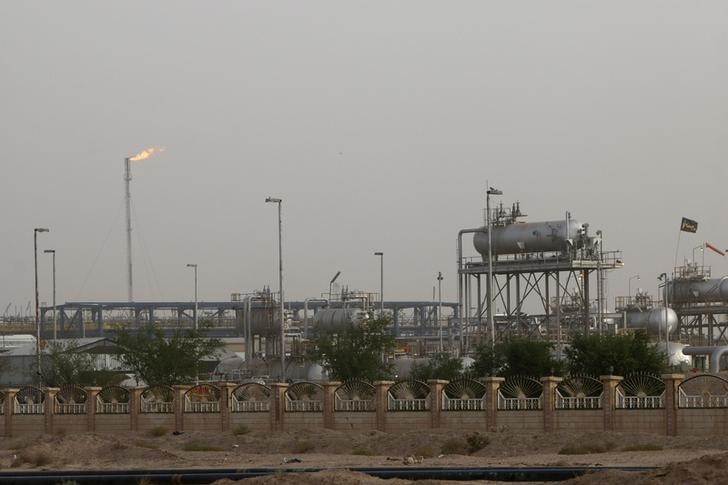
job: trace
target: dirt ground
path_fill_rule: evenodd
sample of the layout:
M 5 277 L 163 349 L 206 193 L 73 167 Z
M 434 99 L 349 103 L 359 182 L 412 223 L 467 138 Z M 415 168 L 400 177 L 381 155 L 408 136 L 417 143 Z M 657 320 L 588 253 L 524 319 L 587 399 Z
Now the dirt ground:
M 90 434 L 46 435 L 0 439 L 0 468 L 33 469 L 146 469 L 212 467 L 238 468 L 265 467 L 297 468 L 304 467 L 325 467 L 327 471 L 304 474 L 290 473 L 244 480 L 236 483 L 267 484 L 279 483 L 302 484 L 383 484 L 384 480 L 348 471 L 349 467 L 366 466 L 533 466 L 612 465 L 657 466 L 662 468 L 649 472 L 599 472 L 562 483 L 576 484 L 589 483 L 620 484 L 627 480 L 634 484 L 728 483 L 728 436 L 698 437 L 669 437 L 661 435 L 616 433 L 593 433 L 514 434 L 499 432 L 477 434 L 450 430 L 420 430 L 396 435 L 375 431 L 356 433 L 317 429 L 275 433 L 250 432 L 241 434 L 188 432 L 176 435 L 159 428 L 155 434 L 120 433 L 113 435 Z M 387 484 L 398 485 L 412 483 L 406 480 L 386 480 Z M 444 481 L 418 481 L 417 484 L 449 483 Z M 235 483 L 228 479 L 216 483 Z

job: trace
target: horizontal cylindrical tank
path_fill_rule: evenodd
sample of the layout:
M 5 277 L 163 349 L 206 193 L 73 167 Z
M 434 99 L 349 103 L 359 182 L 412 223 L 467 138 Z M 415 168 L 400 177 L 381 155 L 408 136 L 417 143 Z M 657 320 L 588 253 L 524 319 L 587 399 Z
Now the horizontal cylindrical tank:
M 240 317 L 243 328 L 250 324 L 252 335 L 278 335 L 280 331 L 280 313 L 275 312 L 277 309 L 272 307 L 255 308 L 251 308 L 249 316 L 249 323 L 247 320 L 247 313 L 244 309 L 240 311 Z
M 567 226 L 567 220 L 539 222 L 516 223 L 494 228 L 492 234 L 493 254 L 512 254 L 528 252 L 543 252 L 560 251 L 567 248 L 567 241 L 575 242 L 580 241 L 579 232 L 584 227 L 578 221 L 570 219 Z M 487 226 L 480 232 L 476 232 L 473 238 L 475 249 L 486 258 L 488 254 L 488 239 Z
M 678 321 L 678 317 L 675 311 L 670 308 L 659 307 L 647 311 L 637 312 L 626 312 L 626 324 L 627 328 L 636 329 L 644 329 L 650 334 L 655 336 L 660 335 L 664 337 L 666 327 L 668 335 L 676 328 Z
M 711 302 L 728 302 L 728 277 L 723 277 L 698 281 L 673 281 L 668 284 L 668 301 L 672 303 L 687 303 L 694 302 L 698 303 Z
M 368 313 L 360 308 L 327 308 L 317 311 L 313 318 L 313 323 L 315 328 L 325 330 L 331 330 L 347 326 L 360 324 L 364 322 L 368 319 Z

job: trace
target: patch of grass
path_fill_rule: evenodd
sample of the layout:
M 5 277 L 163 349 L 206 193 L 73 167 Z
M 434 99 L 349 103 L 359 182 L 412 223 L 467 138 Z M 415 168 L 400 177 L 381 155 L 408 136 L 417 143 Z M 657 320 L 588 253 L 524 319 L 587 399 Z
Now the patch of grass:
M 375 452 L 368 448 L 362 447 L 357 447 L 352 449 L 351 453 L 352 455 L 367 456 L 376 456 Z
M 194 439 L 187 442 L 183 445 L 183 451 L 224 451 L 222 447 L 198 439 Z
M 434 451 L 430 445 L 423 445 L 418 447 L 417 447 L 412 454 L 414 456 L 421 456 L 424 458 L 431 458 L 435 456 L 435 455 Z
M 159 449 L 160 445 L 152 441 L 146 440 L 138 439 L 134 441 L 134 445 L 138 447 L 150 449 Z
M 603 444 L 595 443 L 590 444 L 568 445 L 559 450 L 558 454 L 565 455 L 578 455 L 587 454 L 604 453 L 613 450 L 615 447 L 614 443 L 608 442 Z
M 243 435 L 248 433 L 252 430 L 246 425 L 242 424 L 239 424 L 234 427 L 233 426 L 232 433 L 234 435 Z
M 307 453 L 313 450 L 315 446 L 312 442 L 305 440 L 297 440 L 293 446 L 293 453 Z
M 472 454 L 486 447 L 489 443 L 489 439 L 488 437 L 477 432 L 466 435 L 467 450 L 468 454 Z
M 152 428 L 148 431 L 148 435 L 152 437 L 160 437 L 165 435 L 168 433 L 168 429 L 166 427 L 162 426 L 155 426 L 157 427 Z
M 649 443 L 651 444 L 638 444 L 626 446 L 621 449 L 621 451 L 629 452 L 640 451 L 659 451 L 663 450 L 663 446 L 656 444 Z
M 468 454 L 468 446 L 466 442 L 461 438 L 450 438 L 443 443 L 441 447 L 441 453 L 447 455 L 458 454 L 463 455 Z

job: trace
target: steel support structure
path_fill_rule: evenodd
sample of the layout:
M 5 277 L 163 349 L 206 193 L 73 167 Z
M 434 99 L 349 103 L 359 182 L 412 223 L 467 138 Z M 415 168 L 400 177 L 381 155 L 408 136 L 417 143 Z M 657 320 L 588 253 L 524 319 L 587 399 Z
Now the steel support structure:
M 481 284 L 482 279 L 488 280 L 489 269 L 487 262 L 475 261 L 461 261 L 458 272 L 458 287 L 464 289 L 461 299 L 462 307 L 463 339 L 466 349 L 472 350 L 474 344 L 493 340 L 500 341 L 513 335 L 556 342 L 558 352 L 565 336 L 574 331 L 585 332 L 597 331 L 601 328 L 599 316 L 605 306 L 603 290 L 596 292 L 596 312 L 592 312 L 591 278 L 595 280 L 599 291 L 603 286 L 598 277 L 604 278 L 604 271 L 623 267 L 616 252 L 600 253 L 587 257 L 570 257 L 561 253 L 512 255 L 508 259 L 494 260 L 492 264 L 493 284 L 491 298 L 487 284 Z M 494 336 L 487 321 L 490 313 L 494 316 Z

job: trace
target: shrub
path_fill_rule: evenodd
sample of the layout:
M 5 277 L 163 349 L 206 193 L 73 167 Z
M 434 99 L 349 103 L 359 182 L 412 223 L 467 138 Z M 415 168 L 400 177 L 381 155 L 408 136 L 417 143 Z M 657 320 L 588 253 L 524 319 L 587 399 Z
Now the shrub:
M 431 458 L 436 455 L 435 454 L 431 446 L 427 445 L 423 445 L 416 448 L 413 453 L 414 456 L 421 456 L 424 458 Z
M 234 427 L 233 426 L 232 433 L 234 435 L 243 435 L 248 433 L 252 430 L 246 425 L 242 424 L 239 424 Z
M 659 451 L 663 450 L 663 446 L 655 444 L 637 444 L 633 445 L 629 445 L 622 448 L 621 451 L 629 452 L 640 451 Z
M 464 439 L 458 438 L 450 438 L 443 443 L 441 447 L 441 453 L 449 455 L 452 454 L 468 454 L 468 446 Z
M 466 435 L 467 448 L 468 454 L 472 454 L 486 447 L 489 443 L 489 438 L 477 432 Z
M 223 451 L 222 447 L 198 439 L 194 439 L 187 442 L 183 445 L 183 451 Z
M 28 463 L 34 466 L 38 467 L 46 465 L 52 462 L 52 458 L 50 454 L 44 451 L 36 451 L 34 452 L 26 449 L 21 451 L 19 454 L 14 457 L 11 463 L 11 467 L 17 467 L 25 463 Z
M 138 439 L 140 440 L 134 440 L 134 445 L 138 447 L 152 449 L 158 449 L 160 445 L 156 443 L 151 441 Z
M 353 449 L 352 448 L 351 455 L 369 456 L 373 456 L 376 454 L 371 449 L 363 447 L 357 447 Z
M 296 441 L 293 446 L 293 453 L 306 453 L 312 451 L 315 447 L 313 443 L 305 440 Z
M 157 426 L 149 430 L 148 434 L 152 437 L 160 437 L 165 435 L 168 433 L 168 429 L 166 427 L 162 426 Z
M 614 449 L 615 446 L 614 443 L 608 442 L 604 444 L 597 443 L 578 445 L 569 445 L 562 448 L 558 453 L 564 455 L 576 455 L 585 454 L 604 453 Z

